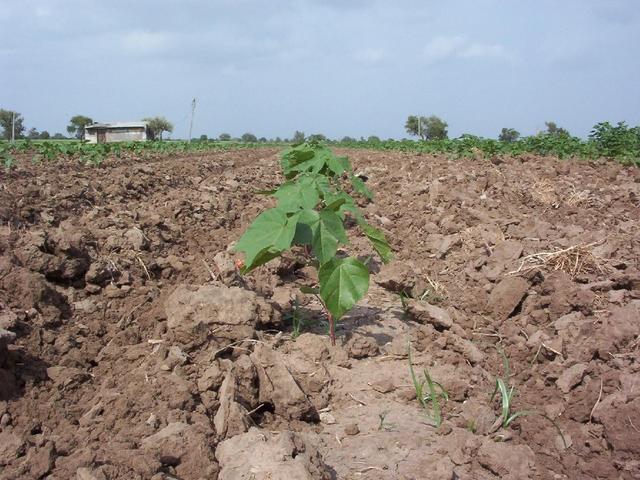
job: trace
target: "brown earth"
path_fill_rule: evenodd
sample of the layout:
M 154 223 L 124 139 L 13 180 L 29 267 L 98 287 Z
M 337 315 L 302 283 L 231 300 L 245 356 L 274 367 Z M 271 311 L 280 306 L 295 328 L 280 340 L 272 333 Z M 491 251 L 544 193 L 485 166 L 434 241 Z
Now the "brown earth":
M 640 479 L 640 171 L 610 163 L 597 164 L 541 158 L 456 160 L 415 154 L 347 151 L 356 167 L 376 194 L 376 203 L 363 206 L 368 219 L 386 232 L 396 252 L 394 262 L 382 267 L 372 259 L 373 281 L 368 296 L 338 325 L 338 346 L 330 346 L 319 305 L 298 293 L 296 286 L 314 284 L 313 272 L 302 256 L 288 255 L 241 279 L 226 249 L 270 201 L 252 192 L 278 184 L 277 151 L 263 149 L 140 161 L 109 160 L 96 169 L 65 162 L 35 166 L 24 160 L 14 171 L 0 173 L 0 473 L 2 479 L 448 479 Z M 415 398 L 406 352 L 410 341 L 417 375 L 425 369 L 448 392 L 440 428 L 433 427 Z M 498 376 L 514 387 L 512 412 L 530 411 L 502 429 L 499 399 L 490 399 Z M 291 309 L 295 298 L 307 323 L 299 337 L 292 336 Z M 369 256 L 369 246 L 354 233 L 349 252 Z M 401 304 L 399 292 L 415 297 Z

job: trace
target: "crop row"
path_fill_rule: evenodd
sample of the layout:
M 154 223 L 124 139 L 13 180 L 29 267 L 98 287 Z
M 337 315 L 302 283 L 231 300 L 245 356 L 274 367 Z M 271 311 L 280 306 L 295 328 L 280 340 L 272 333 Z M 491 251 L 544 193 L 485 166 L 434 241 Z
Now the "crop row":
M 595 126 L 587 140 L 565 134 L 540 134 L 511 141 L 503 141 L 468 135 L 453 139 L 413 140 L 381 140 L 376 137 L 361 140 L 345 139 L 338 142 L 329 140 L 325 142 L 341 147 L 396 151 L 418 152 L 430 154 L 444 154 L 456 158 L 471 158 L 479 156 L 490 158 L 497 156 L 520 156 L 524 154 L 531 154 L 564 158 L 596 159 L 605 158 L 614 159 L 625 164 L 640 166 L 640 127 L 629 128 L 623 121 L 614 126 L 604 122 Z M 90 144 L 80 141 L 39 141 L 21 140 L 14 143 L 0 142 L 0 162 L 7 168 L 11 168 L 15 162 L 15 154 L 31 154 L 34 162 L 70 158 L 97 165 L 110 155 L 120 158 L 129 156 L 136 157 L 158 156 L 194 152 L 223 151 L 241 148 L 254 148 L 258 146 L 283 146 L 282 142 L 253 143 L 226 141 L 174 141 L 128 142 L 97 144 Z
M 519 133 L 513 129 L 504 129 L 498 140 L 485 138 L 467 134 L 455 139 L 447 139 L 446 129 L 436 132 L 428 141 L 394 140 L 381 141 L 376 136 L 365 140 L 344 139 L 339 144 L 346 147 L 365 148 L 384 150 L 414 151 L 435 154 L 445 154 L 457 157 L 474 157 L 479 154 L 490 157 L 501 155 L 510 156 L 519 156 L 525 154 L 532 154 L 565 158 L 598 159 L 603 158 L 614 159 L 626 164 L 640 165 L 640 126 L 631 127 L 623 121 L 614 125 L 608 122 L 600 122 L 593 127 L 587 140 L 572 136 L 566 129 L 557 128 L 554 122 L 547 122 L 548 130 L 537 135 L 520 138 Z M 411 128 L 407 127 L 408 131 L 412 132 Z
M 33 162 L 50 161 L 62 158 L 73 158 L 85 163 L 99 165 L 105 159 L 110 156 L 121 158 L 126 156 L 141 157 L 156 155 L 161 156 L 173 154 L 214 151 L 223 151 L 241 148 L 252 148 L 254 144 L 235 142 L 188 142 L 184 141 L 146 142 L 124 142 L 97 144 L 91 144 L 79 141 L 37 141 L 21 140 L 14 143 L 0 142 L 0 162 L 4 164 L 5 168 L 11 168 L 15 161 L 15 154 L 31 154 Z
M 617 160 L 625 164 L 634 164 L 640 167 L 640 141 L 635 144 L 603 144 L 590 139 L 586 141 L 576 137 L 568 136 L 561 136 L 557 137 L 545 135 L 527 137 L 511 142 L 506 142 L 467 135 L 456 139 L 420 141 L 408 140 L 387 140 L 383 141 L 375 139 L 344 141 L 337 144 L 342 147 L 351 148 L 359 148 L 388 151 L 395 151 L 418 152 L 429 154 L 443 154 L 450 155 L 455 158 L 471 158 L 480 154 L 485 157 L 504 156 L 520 156 L 524 154 L 531 154 L 564 158 L 594 159 L 608 158 Z

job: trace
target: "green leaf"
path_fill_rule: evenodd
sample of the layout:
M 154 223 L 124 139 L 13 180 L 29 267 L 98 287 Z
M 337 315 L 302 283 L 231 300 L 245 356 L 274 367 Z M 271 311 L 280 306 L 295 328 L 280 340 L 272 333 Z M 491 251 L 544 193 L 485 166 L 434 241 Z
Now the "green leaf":
M 240 270 L 241 274 L 245 274 L 258 267 L 265 264 L 271 260 L 279 256 L 282 252 L 282 250 L 278 250 L 271 247 L 266 247 L 256 254 L 250 264 L 245 264 Z
M 281 164 L 284 174 L 287 175 L 299 164 L 312 159 L 315 155 L 315 152 L 304 143 L 285 151 L 281 156 Z
M 388 263 L 392 258 L 392 250 L 383 233 L 363 220 L 358 224 L 371 243 L 374 249 L 378 254 L 384 263 Z
M 314 185 L 320 194 L 323 199 L 327 194 L 332 192 L 331 186 L 329 182 L 328 178 L 323 175 L 315 175 L 311 177 Z
M 356 191 L 370 200 L 374 199 L 371 191 L 367 188 L 363 180 L 355 175 L 351 175 L 351 181 L 353 186 Z
M 312 227 L 316 225 L 319 221 L 319 213 L 314 210 L 302 210 L 297 217 L 297 223 L 294 238 L 292 243 L 298 245 L 311 245 L 313 241 L 313 232 Z
M 320 295 L 326 307 L 336 321 L 338 320 L 356 304 L 360 300 L 364 297 L 368 290 L 369 286 L 369 272 L 365 265 L 353 258 L 350 257 L 342 259 L 334 258 L 322 265 L 319 271 Z
M 294 178 L 297 174 L 307 172 L 314 173 L 318 173 L 325 167 L 325 161 L 318 153 L 323 147 L 314 146 L 308 143 L 304 143 L 290 149 L 281 156 L 281 163 L 286 179 Z
M 316 152 L 316 155 L 333 174 L 332 176 L 339 176 L 346 172 L 350 172 L 351 165 L 347 157 L 339 157 L 334 154 L 329 148 L 324 147 Z
M 245 270 L 249 271 L 258 266 L 258 262 L 264 259 L 265 252 L 269 252 L 269 255 L 277 255 L 276 252 L 280 252 L 290 247 L 295 234 L 297 220 L 297 216 L 288 218 L 285 212 L 277 208 L 266 210 L 266 211 L 259 215 L 248 228 L 235 247 L 235 251 L 241 251 L 245 253 Z
M 529 416 L 533 414 L 533 412 L 525 411 L 520 411 L 516 412 L 506 419 L 503 420 L 503 426 L 506 428 L 515 420 L 520 417 Z
M 286 212 L 295 212 L 301 209 L 313 209 L 319 201 L 320 197 L 317 189 L 313 182 L 308 180 L 292 181 L 284 183 L 273 195 L 279 200 L 278 204 L 278 208 Z
M 344 198 L 339 198 L 329 204 L 325 207 L 328 210 L 334 211 L 335 212 L 339 210 L 342 205 L 344 205 L 346 201 Z
M 511 405 L 510 404 L 511 399 L 511 395 L 505 383 L 502 379 L 498 378 L 496 381 L 496 385 L 501 395 L 502 399 L 502 416 L 503 422 L 508 419 Z
M 341 192 L 337 193 L 330 192 L 324 195 L 324 200 L 327 205 L 327 209 L 331 206 L 336 202 L 344 199 L 344 203 L 339 206 L 338 214 L 342 220 L 343 218 L 344 220 L 345 212 L 351 212 L 359 222 L 361 218 L 364 222 L 364 218 L 360 212 L 356 204 L 354 199 L 350 195 L 345 192 Z
M 345 244 L 349 242 L 341 219 L 336 213 L 330 210 L 322 210 L 319 214 L 318 222 L 311 225 L 311 230 L 313 235 L 312 244 L 313 250 L 320 263 L 324 264 L 333 258 L 337 252 L 338 244 Z

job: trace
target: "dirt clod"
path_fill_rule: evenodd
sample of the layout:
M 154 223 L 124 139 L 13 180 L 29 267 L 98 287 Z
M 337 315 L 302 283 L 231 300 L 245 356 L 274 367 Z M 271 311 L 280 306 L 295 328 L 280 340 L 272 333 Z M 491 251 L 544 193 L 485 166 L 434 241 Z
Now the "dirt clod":
M 407 310 L 412 319 L 420 323 L 430 323 L 438 330 L 444 330 L 449 329 L 454 325 L 450 315 L 445 309 L 435 306 L 423 301 L 415 300 L 407 300 Z
M 251 356 L 252 361 L 256 368 L 259 381 L 259 402 L 271 404 L 276 414 L 287 419 L 296 419 L 312 421 L 318 421 L 318 413 L 312 403 L 291 374 L 280 354 L 262 344 L 257 344 Z
M 556 383 L 561 392 L 565 393 L 569 393 L 571 389 L 578 385 L 581 382 L 584 375 L 588 368 L 588 364 L 580 363 L 572 366 L 567 369 L 561 374 Z
M 219 341 L 222 346 L 241 340 L 254 338 L 255 328 L 261 316 L 269 316 L 269 312 L 264 304 L 259 303 L 255 293 L 235 287 L 195 286 L 180 285 L 168 298 L 165 307 L 168 328 L 178 341 L 185 343 L 191 343 L 198 340 L 205 341 L 210 334 Z
M 377 355 L 379 352 L 379 348 L 376 342 L 373 338 L 357 334 L 349 340 L 346 346 L 347 351 L 350 358 L 361 359 Z
M 495 319 L 501 321 L 505 320 L 511 315 L 522 300 L 529 288 L 529 283 L 524 279 L 520 277 L 506 277 L 497 284 L 490 294 L 488 301 L 488 305 L 489 311 L 493 314 Z
M 216 451 L 216 456 L 220 464 L 219 480 L 241 480 L 252 478 L 259 480 L 287 480 L 291 479 L 310 480 L 328 480 L 332 477 L 317 449 L 308 444 L 300 435 L 289 431 L 280 432 L 276 435 L 252 427 L 249 432 L 234 437 L 219 444 Z
M 345 425 L 344 430 L 345 434 L 351 436 L 352 436 L 356 435 L 360 433 L 360 430 L 358 424 L 354 423 L 350 423 L 352 424 Z

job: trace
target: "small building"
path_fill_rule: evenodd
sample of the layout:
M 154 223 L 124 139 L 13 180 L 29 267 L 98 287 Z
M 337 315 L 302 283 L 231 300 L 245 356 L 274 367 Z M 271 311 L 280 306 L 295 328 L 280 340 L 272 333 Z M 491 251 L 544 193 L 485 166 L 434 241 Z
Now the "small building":
M 85 127 L 85 140 L 89 143 L 103 143 L 133 141 L 145 141 L 151 138 L 149 131 L 147 122 L 114 122 L 112 123 L 95 123 Z

